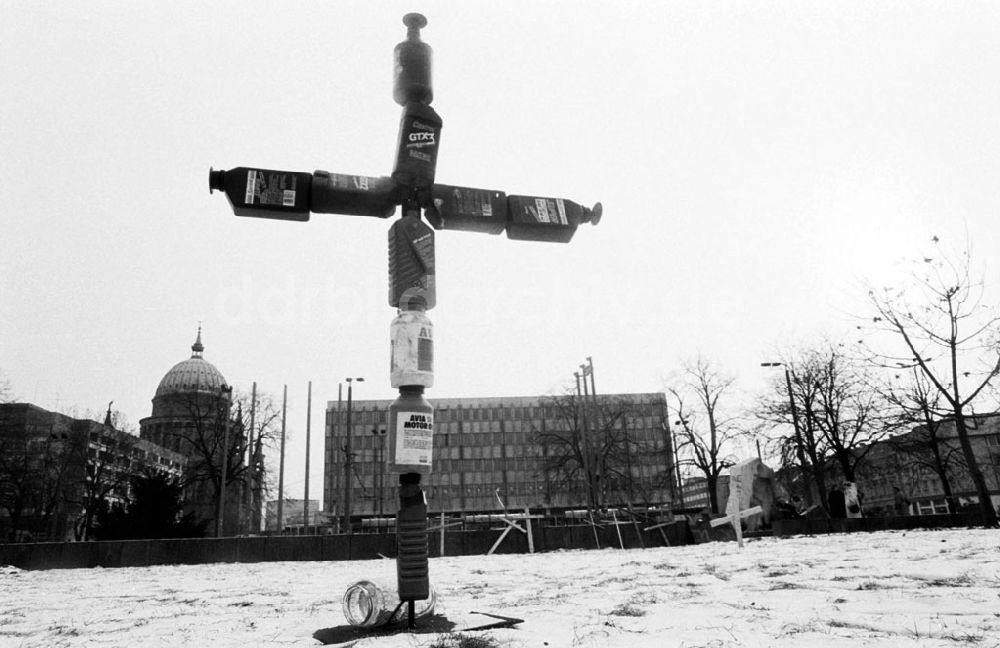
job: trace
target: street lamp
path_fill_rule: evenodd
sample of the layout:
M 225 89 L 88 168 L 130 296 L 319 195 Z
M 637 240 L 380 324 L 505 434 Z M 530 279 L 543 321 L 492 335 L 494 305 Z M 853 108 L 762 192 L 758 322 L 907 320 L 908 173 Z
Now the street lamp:
M 352 440 L 352 392 L 353 382 L 364 382 L 364 377 L 349 377 L 345 379 L 348 384 L 347 408 L 346 418 L 345 463 L 344 506 L 344 524 L 347 534 L 351 534 L 352 483 L 351 476 L 351 472 L 353 459 Z
M 796 445 L 797 453 L 804 480 L 806 504 L 812 506 L 812 492 L 811 481 L 805 454 L 804 447 L 797 409 L 792 387 L 790 370 L 786 364 L 781 362 L 761 362 L 760 367 L 783 367 L 795 434 Z
M 587 382 L 586 377 L 579 372 L 573 372 L 576 380 L 577 402 L 577 410 L 580 421 L 580 450 L 583 466 L 588 506 L 588 510 L 592 510 L 596 506 L 591 461 L 591 456 L 586 399 Z M 581 380 L 582 379 L 583 390 L 581 393 Z
M 685 503 L 684 504 L 683 484 L 679 459 L 677 453 L 677 445 L 668 417 L 661 422 L 661 426 L 665 433 L 668 452 L 668 461 L 672 459 L 674 467 L 673 471 L 676 475 L 676 480 L 677 488 L 676 492 L 680 508 L 684 509 Z
M 375 498 L 373 508 L 373 515 L 376 511 L 379 517 L 383 516 L 383 507 L 382 492 L 384 485 L 384 447 L 386 431 L 384 427 L 376 427 L 372 429 L 373 441 L 373 485 Z

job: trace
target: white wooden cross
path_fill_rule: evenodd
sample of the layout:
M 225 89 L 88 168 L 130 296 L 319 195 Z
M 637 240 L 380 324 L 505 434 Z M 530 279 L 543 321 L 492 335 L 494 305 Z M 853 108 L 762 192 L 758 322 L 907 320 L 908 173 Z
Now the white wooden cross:
M 512 529 L 516 530 L 527 535 L 529 553 L 534 553 L 534 546 L 531 522 L 532 517 L 537 519 L 545 516 L 532 516 L 528 508 L 524 509 L 524 518 L 525 527 L 523 528 L 515 521 L 511 517 L 508 512 L 505 504 L 501 498 L 498 487 L 495 491 L 495 495 L 504 513 L 503 522 L 508 525 L 501 535 L 488 552 L 487 555 L 492 555 L 493 553 Z
M 740 505 L 742 498 L 742 475 L 730 472 L 730 485 L 734 487 L 727 502 L 726 516 L 709 521 L 712 527 L 717 527 L 727 523 L 732 524 L 737 538 L 739 548 L 743 549 L 742 519 L 762 512 L 762 506 L 756 506 L 741 510 Z

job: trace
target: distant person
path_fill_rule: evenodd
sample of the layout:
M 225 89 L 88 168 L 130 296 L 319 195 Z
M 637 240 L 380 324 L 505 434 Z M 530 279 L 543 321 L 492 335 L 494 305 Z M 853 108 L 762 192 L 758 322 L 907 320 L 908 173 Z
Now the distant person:
M 896 516 L 904 516 L 909 515 L 911 502 L 903 493 L 897 485 L 894 489 L 894 511 Z
M 831 518 L 847 518 L 847 513 L 845 497 L 843 492 L 838 486 L 834 486 L 830 491 L 828 497 L 828 505 Z

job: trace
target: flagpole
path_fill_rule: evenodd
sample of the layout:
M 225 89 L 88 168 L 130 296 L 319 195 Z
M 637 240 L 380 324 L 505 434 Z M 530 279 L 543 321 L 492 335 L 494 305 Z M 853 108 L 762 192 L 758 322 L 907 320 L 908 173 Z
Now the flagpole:
M 245 504 L 245 512 L 248 532 L 255 533 L 260 530 L 253 528 L 253 516 L 252 512 L 253 502 L 253 497 L 252 493 L 254 480 L 254 433 L 257 383 L 254 381 L 252 385 L 251 400 L 251 405 L 247 450 L 247 458 L 244 500 Z
M 278 501 L 277 502 L 277 527 L 278 533 L 280 536 L 283 530 L 284 498 L 284 473 L 285 453 L 286 431 L 287 395 L 287 383 L 283 388 L 282 416 L 279 467 Z
M 304 533 L 308 533 L 309 521 L 309 484 L 310 462 L 310 441 L 311 419 L 311 404 L 312 382 L 308 382 L 306 434 L 305 471 L 304 493 L 303 528 Z

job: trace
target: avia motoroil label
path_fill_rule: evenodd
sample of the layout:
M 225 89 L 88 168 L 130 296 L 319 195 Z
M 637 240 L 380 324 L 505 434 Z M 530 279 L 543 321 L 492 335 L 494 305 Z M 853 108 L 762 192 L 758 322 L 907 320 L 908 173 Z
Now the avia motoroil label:
M 298 179 L 294 173 L 248 169 L 244 204 L 251 205 L 294 207 L 296 203 L 296 198 Z
M 396 432 L 395 463 L 404 465 L 425 466 L 430 467 L 432 462 L 433 434 L 433 413 L 400 411 L 396 413 Z

